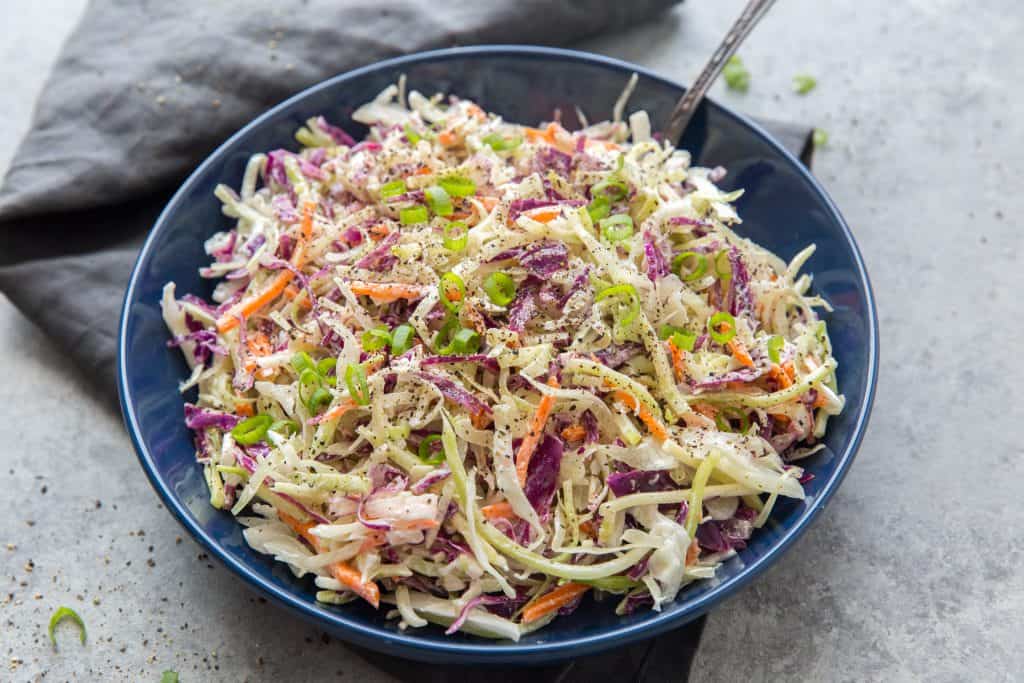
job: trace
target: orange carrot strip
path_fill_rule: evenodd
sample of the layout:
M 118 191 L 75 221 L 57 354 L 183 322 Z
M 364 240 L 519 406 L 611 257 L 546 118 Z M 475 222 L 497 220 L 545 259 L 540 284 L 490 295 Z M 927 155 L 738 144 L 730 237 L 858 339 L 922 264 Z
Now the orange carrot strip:
M 692 407 L 697 412 L 713 420 L 717 414 L 717 410 L 709 404 L 703 403 L 695 403 Z
M 477 197 L 478 201 L 484 206 L 487 211 L 492 211 L 499 202 L 500 201 L 497 197 L 487 196 L 481 196 Z
M 825 406 L 828 402 L 828 400 L 824 393 L 819 391 L 816 396 L 814 401 L 812 405 L 815 408 L 820 408 Z
M 586 430 L 581 424 L 574 424 L 568 426 L 562 430 L 561 435 L 565 440 L 571 442 L 582 441 L 586 436 Z
M 728 346 L 734 358 L 743 365 L 751 368 L 755 367 L 754 362 L 743 343 L 734 337 L 728 341 Z
M 235 413 L 240 416 L 248 417 L 252 417 L 254 414 L 254 410 L 251 404 L 247 402 L 236 402 Z
M 337 580 L 375 607 L 379 608 L 380 590 L 374 581 L 363 582 L 359 571 L 342 561 L 328 565 L 331 572 Z M 279 511 L 278 515 L 289 527 L 307 541 L 318 552 L 323 552 L 324 547 L 319 538 L 310 533 L 310 529 L 317 524 L 313 522 L 301 522 L 293 517 Z
M 378 224 L 371 227 L 369 231 L 370 238 L 375 241 L 380 241 L 390 233 L 390 229 L 384 224 Z
M 792 385 L 793 381 L 789 372 L 777 365 L 773 364 L 769 371 L 769 376 L 779 384 L 780 389 L 785 389 Z
M 597 527 L 592 520 L 587 520 L 579 525 L 579 530 L 584 534 L 592 538 L 596 538 L 598 531 Z
M 530 142 L 537 142 L 545 139 L 546 131 L 529 127 L 525 127 L 524 132 L 526 139 Z
M 358 405 L 352 400 L 346 400 L 322 414 L 312 419 L 311 422 L 317 424 L 339 418 Z
M 560 209 L 548 209 L 546 208 L 533 211 L 534 212 L 526 212 L 526 215 L 533 220 L 545 224 L 550 222 L 559 216 L 561 212 Z
M 640 419 L 646 425 L 653 437 L 659 441 L 663 441 L 668 438 L 668 434 L 667 430 L 645 405 L 639 402 L 634 396 L 623 390 L 614 390 L 613 397 L 620 401 L 631 410 L 635 411 Z
M 520 484 L 525 484 L 530 460 L 539 442 L 549 415 L 554 405 L 555 399 L 551 394 L 544 394 L 539 402 L 537 410 L 531 423 L 530 430 L 521 443 L 516 455 L 516 470 Z M 548 386 L 555 388 L 559 387 L 559 383 L 556 377 L 552 375 L 547 382 Z
M 428 175 L 432 173 L 430 167 L 424 165 L 419 167 L 415 172 L 415 175 Z
M 695 538 L 687 550 L 685 560 L 685 565 L 688 566 L 694 564 L 699 556 L 700 548 L 697 540 Z
M 570 582 L 562 585 L 536 599 L 524 608 L 522 615 L 522 623 L 528 623 L 534 621 L 570 603 L 590 589 L 588 585 Z
M 290 270 L 282 270 L 274 279 L 269 287 L 263 292 L 252 299 L 238 303 L 220 317 L 217 322 L 217 328 L 219 332 L 224 333 L 233 329 L 239 324 L 238 317 L 247 317 L 263 308 L 279 296 L 295 276 Z M 306 202 L 303 207 L 303 214 L 301 224 L 301 229 L 304 239 L 297 242 L 291 260 L 292 264 L 296 269 L 301 268 L 305 261 L 305 243 L 312 237 L 313 225 L 313 214 L 316 206 L 315 202 Z
M 448 131 L 444 131 L 439 133 L 437 137 L 438 141 L 442 146 L 447 147 L 453 146 L 457 143 L 457 139 L 453 132 Z
M 329 565 L 331 572 L 336 579 L 375 608 L 379 608 L 380 592 L 378 585 L 372 581 L 363 582 L 360 572 L 345 562 L 342 561 Z
M 427 530 L 437 528 L 440 524 L 436 519 L 426 518 L 406 520 L 398 520 L 391 525 L 394 529 L 405 530 Z
M 423 297 L 427 293 L 425 289 L 417 285 L 398 283 L 373 283 L 358 281 L 350 281 L 350 289 L 356 295 L 366 295 L 379 302 L 387 303 L 402 299 L 415 300 Z
M 685 378 L 685 363 L 682 351 L 669 339 L 666 343 L 671 357 L 675 376 L 678 382 L 682 382 Z
M 505 501 L 500 502 L 484 506 L 480 508 L 481 513 L 486 519 L 491 520 L 498 518 L 509 519 L 514 519 L 518 516 L 514 512 L 510 503 Z

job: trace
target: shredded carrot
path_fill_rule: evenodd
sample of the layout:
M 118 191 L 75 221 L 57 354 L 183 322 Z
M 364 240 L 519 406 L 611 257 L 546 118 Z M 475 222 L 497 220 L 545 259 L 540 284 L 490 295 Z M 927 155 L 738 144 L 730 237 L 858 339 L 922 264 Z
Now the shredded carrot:
M 728 341 L 728 346 L 734 358 L 743 365 L 751 368 L 755 367 L 755 364 L 743 343 L 734 337 Z
M 780 426 L 784 427 L 790 423 L 791 419 L 787 415 L 783 414 L 769 414 Z
M 533 601 L 525 607 L 522 613 L 522 623 L 528 623 L 534 621 L 569 604 L 591 588 L 588 585 L 570 582 L 562 585 L 543 595 Z
M 478 201 L 484 206 L 487 211 L 491 211 L 497 206 L 500 201 L 499 198 L 490 196 L 481 196 L 477 197 Z
M 492 418 L 485 412 L 481 410 L 470 415 L 471 424 L 478 429 L 486 429 L 492 423 Z
M 717 410 L 711 405 L 704 403 L 695 403 L 692 407 L 696 412 L 710 419 L 714 419 L 717 414 Z
M 512 508 L 511 504 L 506 501 L 500 502 L 480 507 L 481 514 L 487 519 L 491 520 L 499 518 L 508 519 L 514 519 L 517 517 Z
M 524 132 L 526 139 L 530 142 L 536 142 L 545 140 L 546 131 L 530 127 L 525 127 Z
M 816 396 L 812 404 L 814 408 L 820 408 L 825 406 L 829 402 L 824 392 L 819 391 Z
M 439 133 L 437 137 L 438 141 L 442 146 L 446 147 L 450 147 L 456 145 L 457 139 L 453 132 L 449 131 L 444 131 Z
M 645 405 L 641 403 L 631 394 L 622 390 L 614 390 L 613 397 L 620 401 L 630 409 L 636 412 L 638 416 L 648 429 L 656 440 L 663 441 L 667 439 L 669 435 L 665 427 L 650 411 Z
M 781 389 L 785 389 L 792 385 L 792 381 L 787 373 L 781 369 L 778 365 L 773 364 L 769 371 L 770 378 L 776 381 Z
M 544 394 L 539 402 L 537 410 L 533 418 L 529 431 L 522 441 L 516 455 L 516 470 L 520 484 L 525 484 L 530 460 L 539 442 L 549 415 L 554 405 L 555 399 L 551 394 Z M 555 389 L 560 386 L 557 378 L 553 375 L 548 380 L 547 385 Z
M 792 362 L 788 361 L 781 366 L 782 369 L 791 381 L 795 381 L 795 369 Z
M 532 212 L 526 212 L 526 215 L 533 220 L 545 224 L 550 222 L 559 216 L 561 212 L 560 209 L 553 209 L 546 208 L 542 209 L 539 209 Z
M 386 303 L 402 299 L 415 300 L 423 297 L 427 290 L 418 285 L 399 283 L 374 283 L 358 281 L 349 281 L 350 289 L 356 296 L 363 295 L 369 296 L 376 301 Z
M 306 290 L 301 290 L 291 283 L 284 290 L 283 294 L 290 300 L 294 300 L 304 294 Z M 312 305 L 308 299 L 309 298 L 300 298 L 297 305 L 304 310 L 312 310 Z
M 370 238 L 374 241 L 379 241 L 386 237 L 390 233 L 390 229 L 385 224 L 376 224 L 369 229 Z
M 587 520 L 579 524 L 579 530 L 584 534 L 595 539 L 597 535 L 597 528 L 592 520 Z
M 310 423 L 317 424 L 325 422 L 339 418 L 358 405 L 353 400 L 347 400 L 343 402 L 311 420 Z
M 329 565 L 331 572 L 337 580 L 369 603 L 375 608 L 379 608 L 380 592 L 378 585 L 372 581 L 363 582 L 361 573 L 344 561 Z
M 481 121 L 486 121 L 486 113 L 477 105 L 471 102 L 467 107 L 468 113 L 476 118 Z
M 289 270 L 281 270 L 267 289 L 252 299 L 240 302 L 224 313 L 217 321 L 218 332 L 225 333 L 238 326 L 240 317 L 248 317 L 263 308 L 279 296 L 292 281 L 294 274 Z M 305 244 L 312 237 L 313 225 L 313 216 L 316 206 L 315 202 L 306 202 L 303 207 L 303 214 L 301 224 L 303 239 L 298 241 L 293 252 L 291 262 L 296 269 L 301 268 L 305 261 Z
M 395 521 L 391 526 L 395 529 L 402 530 L 427 530 L 436 528 L 441 525 L 436 519 L 428 518 L 418 518 L 420 519 L 402 520 Z
M 562 430 L 561 435 L 566 441 L 573 442 L 582 441 L 586 436 L 586 430 L 581 424 L 574 424 L 566 427 Z
M 685 564 L 687 566 L 694 564 L 699 557 L 700 549 L 699 544 L 695 538 L 688 548 L 686 553 Z
M 371 581 L 363 582 L 360 572 L 343 561 L 328 565 L 331 572 L 337 580 L 375 607 L 379 608 L 380 593 L 379 588 L 375 582 Z M 301 522 L 288 514 L 278 511 L 278 516 L 294 531 L 304 539 L 318 552 L 324 552 L 324 547 L 320 539 L 311 533 L 310 529 L 317 525 L 313 521 Z
M 685 380 L 685 362 L 683 353 L 670 339 L 666 343 L 671 357 L 674 371 L 677 381 L 681 382 Z
M 254 414 L 254 410 L 251 403 L 247 402 L 240 402 L 236 402 L 235 413 L 240 416 L 247 417 L 252 417 Z
M 415 173 L 417 175 L 428 175 L 432 173 L 430 167 L 424 165 L 418 168 Z

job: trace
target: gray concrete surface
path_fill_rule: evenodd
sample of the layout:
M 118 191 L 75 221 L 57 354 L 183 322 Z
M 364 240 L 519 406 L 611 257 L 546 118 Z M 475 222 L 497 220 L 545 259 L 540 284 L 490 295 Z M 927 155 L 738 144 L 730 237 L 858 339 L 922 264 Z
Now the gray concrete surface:
M 1024 458 L 1018 429 L 1024 418 L 1021 365 L 1015 359 L 1023 333 L 1021 249 L 1024 96 L 1017 84 L 1024 67 L 1022 11 L 1014 1 L 921 0 L 844 3 L 781 1 L 741 52 L 754 77 L 748 95 L 715 91 L 720 100 L 746 112 L 819 123 L 832 136 L 815 167 L 858 236 L 874 280 L 881 311 L 882 370 L 874 418 L 857 462 L 831 506 L 805 538 L 760 580 L 712 613 L 694 673 L 695 681 L 900 681 L 1019 680 L 1024 670 L 1021 488 Z M 208 561 L 159 505 L 136 462 L 117 415 L 96 401 L 68 364 L 4 299 L 0 299 L 0 407 L 6 437 L 0 449 L 0 486 L 5 512 L 0 530 L 0 680 L 158 680 L 161 669 L 176 668 L 184 681 L 382 680 L 335 641 L 257 599 L 226 572 Z M 31 103 L 67 31 L 84 4 L 82 0 L 38 0 L 6 14 L 0 29 L 0 81 L 5 85 L 0 117 L 0 168 L 28 123 Z M 658 24 L 592 42 L 584 47 L 640 62 L 672 77 L 688 80 L 743 3 L 725 0 L 682 7 Z M 46 641 L 46 621 L 61 603 L 75 607 L 90 625 L 84 648 L 63 628 L 58 652 Z M 790 78 L 800 71 L 818 76 L 819 88 L 805 98 L 790 93 Z

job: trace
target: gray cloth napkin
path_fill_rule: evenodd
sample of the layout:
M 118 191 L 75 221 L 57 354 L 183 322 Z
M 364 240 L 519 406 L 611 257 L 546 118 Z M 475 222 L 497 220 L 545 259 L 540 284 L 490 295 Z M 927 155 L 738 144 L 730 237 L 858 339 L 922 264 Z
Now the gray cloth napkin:
M 65 47 L 38 102 L 31 130 L 21 145 L 0 189 L 0 290 L 74 360 L 87 379 L 110 399 L 116 399 L 115 367 L 117 323 L 126 283 L 140 245 L 160 209 L 183 179 L 217 145 L 253 117 L 296 92 L 337 73 L 399 54 L 460 44 L 497 43 L 569 44 L 600 32 L 619 29 L 652 18 L 680 0 L 634 0 L 618 3 L 595 0 L 478 0 L 451 4 L 429 0 L 250 0 L 245 4 L 202 0 L 93 0 Z M 600 656 L 534 670 L 487 670 L 489 680 L 544 682 L 685 680 L 704 623 L 702 619 L 663 637 Z M 366 657 L 401 680 L 436 682 L 472 678 L 479 669 L 450 667 L 426 667 L 367 652 Z M 773 131 L 797 154 L 808 154 L 808 127 L 771 125 Z

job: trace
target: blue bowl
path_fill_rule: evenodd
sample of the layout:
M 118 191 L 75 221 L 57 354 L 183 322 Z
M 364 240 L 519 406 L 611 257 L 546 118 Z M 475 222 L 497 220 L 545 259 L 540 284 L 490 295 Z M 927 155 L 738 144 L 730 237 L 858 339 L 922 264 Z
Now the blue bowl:
M 418 660 L 448 663 L 498 662 L 535 664 L 588 654 L 660 634 L 697 617 L 762 573 L 805 531 L 837 489 L 853 459 L 867 425 L 879 362 L 876 311 L 864 263 L 848 227 L 821 186 L 791 154 L 751 121 L 711 102 L 704 102 L 682 141 L 699 165 L 727 167 L 726 187 L 747 189 L 738 203 L 742 233 L 787 259 L 813 241 L 819 248 L 808 264 L 816 289 L 836 307 L 827 318 L 839 364 L 838 382 L 848 401 L 844 413 L 830 422 L 825 450 L 805 463 L 814 478 L 807 486 L 807 500 L 779 503 L 768 525 L 756 534 L 747 548 L 722 566 L 717 580 L 694 584 L 662 611 L 616 617 L 612 602 L 586 602 L 577 612 L 516 643 L 493 642 L 459 634 L 447 638 L 438 627 L 404 632 L 365 605 L 329 606 L 315 603 L 313 581 L 295 579 L 285 566 L 248 548 L 231 514 L 211 509 L 201 470 L 195 463 L 191 436 L 184 426 L 178 382 L 188 373 L 179 353 L 163 344 L 167 337 L 158 304 L 164 282 L 175 280 L 180 293 L 210 294 L 210 283 L 198 277 L 197 268 L 207 261 L 202 245 L 206 237 L 228 225 L 212 192 L 218 182 L 237 187 L 249 156 L 257 151 L 294 146 L 293 133 L 308 118 L 321 113 L 359 138 L 366 130 L 349 119 L 353 110 L 406 73 L 410 87 L 426 93 L 445 92 L 467 97 L 512 121 L 532 124 L 548 118 L 559 108 L 571 122 L 576 104 L 593 120 L 606 119 L 631 72 L 641 76 L 628 110 L 647 109 L 656 130 L 665 124 L 682 87 L 635 65 L 584 53 L 544 48 L 499 46 L 442 50 L 390 60 L 340 75 L 302 92 L 260 116 L 224 143 L 190 176 L 160 215 L 140 254 L 127 289 L 119 332 L 118 378 L 123 414 L 142 465 L 165 505 L 206 550 L 266 596 L 342 639 L 382 652 Z

